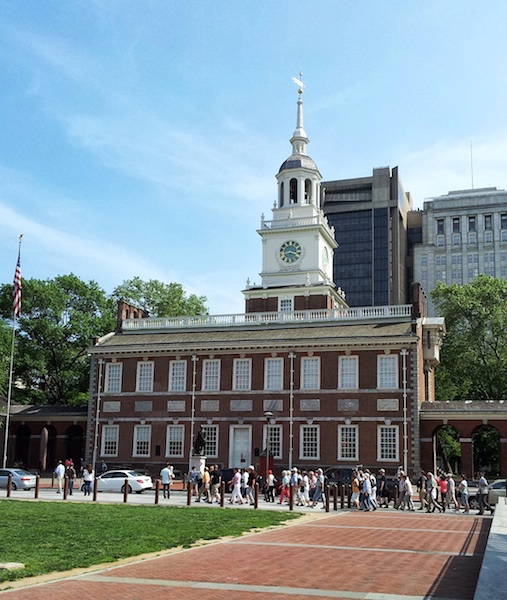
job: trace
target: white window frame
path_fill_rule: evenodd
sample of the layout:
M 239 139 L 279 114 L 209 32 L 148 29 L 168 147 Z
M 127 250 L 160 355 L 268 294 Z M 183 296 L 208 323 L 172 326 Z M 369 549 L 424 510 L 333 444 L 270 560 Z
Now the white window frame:
M 301 357 L 300 389 L 305 390 L 316 390 L 320 389 L 321 371 L 321 361 L 320 357 Z
M 169 375 L 168 390 L 173 392 L 178 391 L 186 391 L 187 385 L 186 386 L 187 370 L 187 360 L 170 360 L 169 365 Z
M 184 454 L 185 428 L 184 425 L 174 424 L 168 424 L 166 430 L 166 444 L 165 457 L 171 457 L 182 458 Z
M 154 367 L 154 361 L 139 361 L 137 364 L 136 387 L 136 392 L 148 392 L 148 393 L 153 391 Z M 147 373 L 143 373 L 144 370 Z
M 377 356 L 377 389 L 399 389 L 399 358 L 397 354 L 382 354 Z
M 282 425 L 278 424 L 265 424 L 263 430 L 263 449 L 267 449 L 267 436 L 269 430 L 269 438 L 270 442 L 269 447 L 270 454 L 272 454 L 274 459 L 282 459 L 282 453 L 283 429 Z
M 151 457 L 151 425 L 134 425 L 133 446 L 133 457 Z M 146 447 L 146 451 L 140 451 L 140 445 L 142 444 Z M 147 433 L 146 439 L 142 439 L 141 433 Z
M 106 457 L 118 457 L 119 439 L 119 425 L 103 425 L 101 431 L 101 450 L 100 455 Z
M 122 385 L 122 375 L 123 363 L 119 362 L 107 362 L 106 365 L 105 378 L 104 393 L 120 393 Z
M 396 425 L 379 425 L 377 428 L 377 460 L 380 462 L 399 462 L 399 427 Z M 390 440 L 386 440 L 386 434 L 389 433 Z M 392 449 L 391 453 L 386 451 L 388 448 Z M 387 449 L 386 446 L 389 441 L 389 445 Z
M 299 456 L 300 460 L 320 460 L 320 425 L 300 425 L 300 445 Z M 315 455 L 308 453 L 308 444 L 315 444 L 316 449 Z M 314 438 L 315 442 L 308 440 L 308 434 L 312 431 L 312 437 Z
M 278 308 L 279 312 L 293 312 L 294 300 L 293 298 L 280 298 L 279 301 L 279 306 Z
M 203 452 L 203 454 L 209 458 L 218 458 L 219 438 L 219 425 L 202 425 L 202 429 L 205 436 L 205 446 Z
M 359 389 L 359 356 L 339 356 L 338 367 L 338 389 Z M 351 379 L 355 379 L 352 386 L 347 385 Z M 355 368 L 351 368 L 353 364 Z
M 233 390 L 242 391 L 246 391 L 251 390 L 252 358 L 235 358 L 233 361 Z
M 359 429 L 358 425 L 338 425 L 338 460 L 351 461 L 359 461 Z M 352 450 L 347 451 L 350 447 Z
M 265 358 L 264 367 L 264 390 L 273 390 L 278 391 L 283 390 L 284 369 L 283 358 L 275 358 L 271 357 L 269 358 Z M 273 373 L 271 366 L 276 366 L 276 373 Z M 276 377 L 275 381 L 272 380 Z
M 220 391 L 220 376 L 221 366 L 220 359 L 203 359 L 202 380 L 202 391 Z

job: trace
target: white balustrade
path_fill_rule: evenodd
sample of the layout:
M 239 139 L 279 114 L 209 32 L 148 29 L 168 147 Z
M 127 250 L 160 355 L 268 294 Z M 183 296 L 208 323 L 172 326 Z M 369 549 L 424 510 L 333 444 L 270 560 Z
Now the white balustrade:
M 229 327 L 273 323 L 308 323 L 338 321 L 382 319 L 406 319 L 411 317 L 411 305 L 395 305 L 393 306 L 344 308 L 334 309 L 321 309 L 287 312 L 273 312 L 219 315 L 186 316 L 178 317 L 133 319 L 127 319 L 122 322 L 122 330 L 127 331 L 165 330 L 170 329 L 220 327 Z

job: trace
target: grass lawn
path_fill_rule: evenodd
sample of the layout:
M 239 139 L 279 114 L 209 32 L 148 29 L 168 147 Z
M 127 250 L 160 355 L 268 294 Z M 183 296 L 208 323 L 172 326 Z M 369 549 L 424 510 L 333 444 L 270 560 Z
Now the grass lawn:
M 0 504 L 0 562 L 19 562 L 25 564 L 25 569 L 12 571 L 0 570 L 0 582 L 80 567 L 85 567 L 141 554 L 159 551 L 180 546 L 187 547 L 202 539 L 209 540 L 225 536 L 238 536 L 250 530 L 279 524 L 299 516 L 295 513 L 255 510 L 233 510 L 214 508 L 88 504 L 2 500 Z

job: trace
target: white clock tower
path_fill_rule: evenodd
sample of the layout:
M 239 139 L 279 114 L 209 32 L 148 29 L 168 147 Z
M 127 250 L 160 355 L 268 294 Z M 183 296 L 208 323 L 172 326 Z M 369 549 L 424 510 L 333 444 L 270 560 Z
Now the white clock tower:
M 321 175 L 315 163 L 307 154 L 308 139 L 303 124 L 302 81 L 294 79 L 298 85 L 297 120 L 296 129 L 290 141 L 292 145 L 292 154 L 281 166 L 277 175 L 278 185 L 278 198 L 272 209 L 272 220 L 261 219 L 261 227 L 258 232 L 262 238 L 263 250 L 262 282 L 260 286 L 247 284 L 247 289 L 243 291 L 246 301 L 246 312 L 286 311 L 328 308 L 347 307 L 343 292 L 336 290 L 333 281 L 333 251 L 337 246 L 334 236 L 334 229 L 329 226 L 321 207 L 322 196 Z

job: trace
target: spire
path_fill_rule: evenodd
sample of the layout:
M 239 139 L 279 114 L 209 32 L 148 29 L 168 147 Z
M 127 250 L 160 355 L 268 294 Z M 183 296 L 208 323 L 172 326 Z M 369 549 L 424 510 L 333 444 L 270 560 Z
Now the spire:
M 304 129 L 303 120 L 303 105 L 302 96 L 305 85 L 302 81 L 302 71 L 299 74 L 300 79 L 293 77 L 292 79 L 298 86 L 298 94 L 299 96 L 297 104 L 297 118 L 296 129 L 290 141 L 293 148 L 293 154 L 306 154 L 306 147 L 309 142 Z

